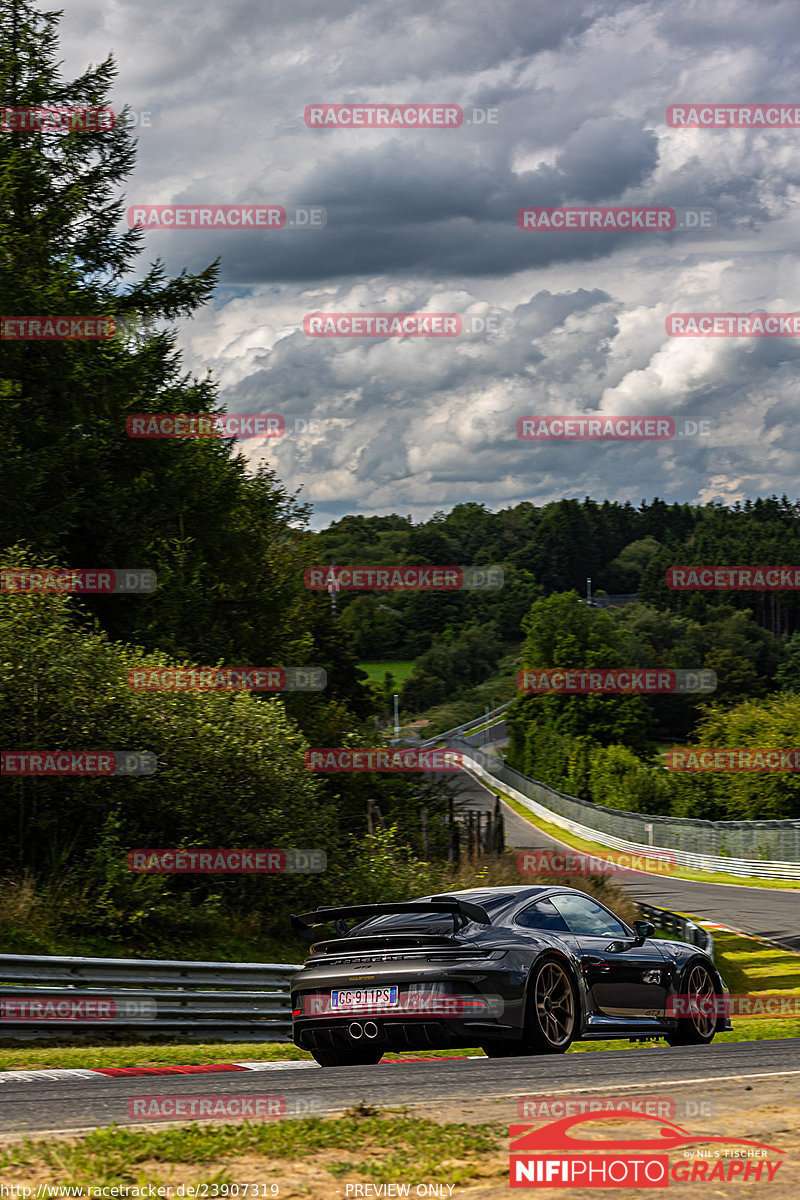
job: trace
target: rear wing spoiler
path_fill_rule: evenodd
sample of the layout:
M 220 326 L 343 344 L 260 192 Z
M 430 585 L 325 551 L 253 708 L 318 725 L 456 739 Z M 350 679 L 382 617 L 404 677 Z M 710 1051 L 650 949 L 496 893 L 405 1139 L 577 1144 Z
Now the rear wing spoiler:
M 439 912 L 451 914 L 457 930 L 470 921 L 489 925 L 491 921 L 484 908 L 476 904 L 452 897 L 441 896 L 422 901 L 365 904 L 345 906 L 322 906 L 310 913 L 291 916 L 291 923 L 294 930 L 304 936 L 312 936 L 314 927 L 334 922 L 340 935 L 347 932 L 344 922 L 348 919 L 355 918 L 357 924 L 372 917 L 405 913 L 431 914 Z

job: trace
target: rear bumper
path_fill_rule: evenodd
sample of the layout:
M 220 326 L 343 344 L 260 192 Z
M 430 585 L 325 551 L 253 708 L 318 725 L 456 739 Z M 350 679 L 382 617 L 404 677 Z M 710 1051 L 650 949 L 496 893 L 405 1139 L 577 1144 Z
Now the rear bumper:
M 522 1029 L 489 1021 L 419 1018 L 411 1019 L 377 1016 L 357 1016 L 338 1020 L 317 1019 L 295 1020 L 293 1024 L 293 1042 L 304 1050 L 336 1048 L 342 1049 L 357 1046 L 369 1046 L 386 1051 L 397 1051 L 411 1049 L 460 1049 L 475 1048 L 489 1041 L 502 1040 L 522 1040 Z

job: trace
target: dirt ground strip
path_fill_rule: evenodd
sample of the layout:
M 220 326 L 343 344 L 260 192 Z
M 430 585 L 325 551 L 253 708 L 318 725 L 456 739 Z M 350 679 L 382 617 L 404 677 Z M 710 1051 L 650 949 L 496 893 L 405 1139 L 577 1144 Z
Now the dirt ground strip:
M 400 1195 L 437 1200 L 490 1200 L 509 1195 L 508 1139 L 499 1132 L 496 1153 L 472 1153 L 459 1160 L 449 1159 L 445 1141 L 435 1176 L 415 1177 L 413 1168 L 393 1175 L 394 1188 L 387 1187 L 387 1176 L 370 1178 L 369 1166 L 396 1152 L 382 1148 L 352 1152 L 328 1148 L 316 1152 L 311 1143 L 301 1163 L 249 1154 L 200 1164 L 167 1164 L 162 1161 L 143 1162 L 136 1167 L 137 1183 L 171 1186 L 174 1199 L 189 1195 L 188 1184 L 207 1183 L 205 1196 L 213 1200 L 212 1180 L 221 1187 L 215 1194 L 229 1200 L 235 1191 L 222 1192 L 222 1184 L 259 1185 L 258 1196 L 276 1196 L 281 1200 L 383 1200 Z M 779 1168 L 773 1181 L 706 1181 L 668 1182 L 673 1195 L 742 1198 L 756 1189 L 769 1200 L 796 1200 L 800 1195 L 800 1098 L 795 1077 L 760 1079 L 674 1086 L 668 1090 L 617 1087 L 612 1094 L 634 1101 L 638 1095 L 675 1103 L 677 1111 L 668 1119 L 693 1134 L 759 1141 L 784 1151 Z M 521 1106 L 520 1096 L 506 1099 L 443 1101 L 431 1112 L 427 1106 L 408 1106 L 403 1112 L 440 1123 L 511 1125 L 529 1123 L 540 1126 L 561 1115 L 534 1119 Z M 63 1183 L 91 1185 L 92 1179 L 60 1178 L 49 1168 L 37 1167 L 0 1175 L 0 1195 L 14 1195 L 6 1190 L 8 1184 L 32 1186 Z M 631 1200 L 653 1192 L 648 1189 L 545 1188 L 547 1200 L 599 1200 L 612 1194 L 620 1200 Z M 585 1137 L 642 1139 L 642 1125 L 636 1121 L 593 1123 L 594 1134 L 584 1125 Z M 669 1154 L 672 1165 L 687 1155 L 679 1148 Z M 696 1155 L 703 1143 L 687 1147 L 686 1153 Z M 696 1111 L 699 1104 L 703 1115 L 696 1117 L 683 1114 Z M 551 1092 L 549 1102 L 560 1099 Z M 578 1098 L 591 1099 L 589 1092 Z

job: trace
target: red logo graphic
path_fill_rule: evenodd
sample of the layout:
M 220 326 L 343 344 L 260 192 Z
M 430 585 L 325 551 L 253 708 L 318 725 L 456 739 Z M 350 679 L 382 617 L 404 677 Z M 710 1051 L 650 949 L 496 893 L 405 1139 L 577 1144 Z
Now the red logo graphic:
M 665 1188 L 672 1181 L 728 1181 L 737 1179 L 772 1182 L 783 1161 L 771 1162 L 767 1155 L 783 1155 L 784 1151 L 769 1145 L 751 1140 L 693 1134 L 669 1121 L 620 1109 L 587 1115 L 571 1116 L 538 1128 L 527 1125 L 511 1125 L 510 1187 L 630 1187 Z M 652 1130 L 652 1136 L 636 1139 L 600 1138 L 572 1134 L 573 1127 L 610 1120 L 642 1121 L 642 1130 Z M 669 1152 L 690 1145 L 714 1146 L 714 1150 L 702 1157 L 686 1158 L 670 1165 Z M 725 1153 L 723 1147 L 747 1148 L 751 1153 L 743 1155 L 741 1151 Z

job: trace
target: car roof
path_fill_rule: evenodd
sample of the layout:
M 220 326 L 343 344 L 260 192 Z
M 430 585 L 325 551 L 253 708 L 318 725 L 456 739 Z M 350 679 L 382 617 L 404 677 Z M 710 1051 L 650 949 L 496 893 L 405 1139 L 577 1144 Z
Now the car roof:
M 552 890 L 554 885 L 509 885 L 463 889 L 450 892 L 436 893 L 443 895 L 469 900 L 475 903 L 480 903 L 481 897 L 488 899 L 493 897 L 513 899 L 520 899 L 532 898 Z M 576 890 L 567 888 L 562 890 Z

